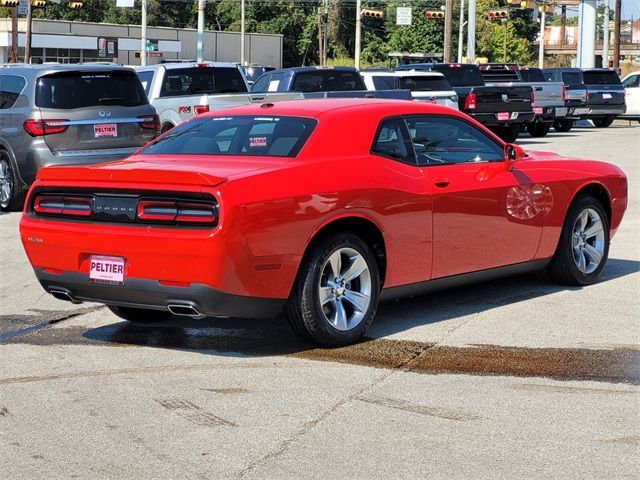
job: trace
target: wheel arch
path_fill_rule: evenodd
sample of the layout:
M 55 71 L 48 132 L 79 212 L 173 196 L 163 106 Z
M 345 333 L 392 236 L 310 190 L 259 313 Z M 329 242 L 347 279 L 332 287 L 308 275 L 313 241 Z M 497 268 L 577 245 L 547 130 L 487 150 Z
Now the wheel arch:
M 325 223 L 315 231 L 307 243 L 302 260 L 299 265 L 302 265 L 307 255 L 312 251 L 312 247 L 319 241 L 329 235 L 339 232 L 349 232 L 353 233 L 362 239 L 372 250 L 376 259 L 380 276 L 380 282 L 381 288 L 384 283 L 387 267 L 387 252 L 382 228 L 372 220 L 363 216 L 356 216 L 352 215 L 332 219 Z
M 612 214 L 611 196 L 607 188 L 602 183 L 594 181 L 583 185 L 575 192 L 568 206 L 565 214 L 565 218 L 572 204 L 579 198 L 584 195 L 589 195 L 597 199 L 602 205 L 607 216 L 609 228 L 611 228 Z

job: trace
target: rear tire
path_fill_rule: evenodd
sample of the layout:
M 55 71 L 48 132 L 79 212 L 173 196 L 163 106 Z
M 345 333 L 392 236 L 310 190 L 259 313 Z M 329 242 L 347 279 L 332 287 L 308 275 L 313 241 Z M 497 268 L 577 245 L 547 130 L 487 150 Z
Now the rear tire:
M 613 122 L 615 118 L 614 116 L 606 116 L 608 117 L 592 119 L 592 121 L 595 127 L 600 128 L 606 128 L 610 126 Z
M 564 119 L 562 120 L 558 120 L 554 121 L 553 126 L 555 131 L 561 133 L 569 132 L 572 128 L 574 125 L 574 121 L 570 119 Z
M 380 285 L 378 266 L 371 248 L 359 237 L 349 232 L 342 232 L 325 237 L 314 243 L 302 263 L 290 298 L 287 305 L 287 316 L 294 331 L 304 339 L 326 346 L 338 346 L 350 344 L 358 341 L 373 322 L 377 308 Z
M 548 123 L 537 122 L 535 123 L 531 123 L 527 125 L 527 131 L 531 137 L 544 137 L 548 134 L 551 125 Z
M 108 307 L 110 311 L 120 318 L 135 323 L 153 323 L 165 320 L 171 316 L 171 313 L 167 311 L 146 309 L 109 305 Z
M 562 284 L 576 286 L 590 285 L 597 281 L 607 261 L 609 248 L 609 222 L 605 211 L 601 203 L 593 197 L 588 195 L 584 195 L 577 198 L 571 205 L 567 214 L 556 251 L 549 267 L 549 272 L 556 281 Z
M 521 131 L 521 125 L 512 125 L 507 127 L 496 127 L 494 131 L 502 140 L 508 143 L 512 143 L 516 141 Z
M 4 151 L 0 151 L 0 210 L 7 211 L 20 210 L 23 204 L 24 190 L 22 187 L 8 154 Z

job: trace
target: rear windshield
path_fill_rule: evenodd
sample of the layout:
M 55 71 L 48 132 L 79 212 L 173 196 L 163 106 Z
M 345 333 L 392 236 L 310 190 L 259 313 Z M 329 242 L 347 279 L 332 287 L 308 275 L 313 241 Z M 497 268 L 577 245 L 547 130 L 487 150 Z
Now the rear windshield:
M 545 80 L 542 71 L 539 69 L 520 69 L 520 76 L 524 82 L 544 82 Z
M 61 72 L 44 76 L 38 79 L 36 91 L 36 105 L 41 108 L 70 109 L 97 106 L 113 105 L 131 107 L 148 104 L 147 98 L 138 77 L 135 72 L 121 71 L 95 71 L 87 72 L 76 71 L 72 72 Z
M 562 75 L 562 82 L 567 85 L 575 84 L 579 84 L 583 82 L 581 82 L 580 72 L 563 72 Z
M 621 85 L 620 79 L 616 73 L 612 71 L 598 72 L 600 71 L 585 71 L 583 73 L 584 83 L 592 85 Z
M 295 157 L 309 137 L 317 122 L 313 119 L 297 117 L 235 116 L 233 117 L 201 117 L 182 123 L 142 150 L 140 154 L 181 155 L 231 155 L 264 156 Z
M 359 73 L 355 71 L 325 70 L 317 70 L 306 72 L 297 72 L 293 83 L 292 90 L 302 92 L 338 91 L 367 90 Z
M 164 81 L 161 90 L 160 96 L 164 97 L 169 96 L 182 96 L 247 92 L 246 84 L 239 69 L 228 67 L 191 67 L 193 68 L 173 69 L 168 69 L 165 74 Z
M 400 89 L 407 89 L 413 91 L 450 91 L 451 87 L 447 81 L 443 77 L 437 76 L 429 77 L 425 76 L 405 77 L 399 77 Z
M 434 64 L 432 68 L 436 71 L 443 73 L 449 84 L 454 87 L 459 86 L 459 87 L 468 86 L 480 86 L 484 85 L 484 81 L 476 65 L 461 65 L 456 67 L 445 65 Z

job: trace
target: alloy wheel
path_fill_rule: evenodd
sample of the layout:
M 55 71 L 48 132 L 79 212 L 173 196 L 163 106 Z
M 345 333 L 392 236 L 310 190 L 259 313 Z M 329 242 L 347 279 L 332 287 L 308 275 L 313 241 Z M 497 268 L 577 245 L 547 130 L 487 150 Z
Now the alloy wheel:
M 3 208 L 7 208 L 11 201 L 13 193 L 13 182 L 12 173 L 8 162 L 5 158 L 0 158 L 0 205 Z
M 372 287 L 371 274 L 365 258 L 355 249 L 345 247 L 334 251 L 327 259 L 322 267 L 318 288 L 319 298 L 322 312 L 327 322 L 337 330 L 346 331 L 353 329 L 364 319 L 371 302 Z
M 595 271 L 598 267 L 603 259 L 605 247 L 605 235 L 603 222 L 598 212 L 591 208 L 585 208 L 578 216 L 574 224 L 572 231 L 572 246 L 573 260 L 580 271 L 585 274 L 589 274 Z

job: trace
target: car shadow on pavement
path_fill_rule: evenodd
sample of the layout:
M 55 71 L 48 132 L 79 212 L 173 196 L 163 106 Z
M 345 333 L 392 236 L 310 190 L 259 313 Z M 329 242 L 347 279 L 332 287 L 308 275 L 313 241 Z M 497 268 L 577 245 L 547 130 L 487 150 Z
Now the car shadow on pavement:
M 208 318 L 200 320 L 184 317 L 174 317 L 162 322 L 145 325 L 120 322 L 86 330 L 82 335 L 86 342 L 118 346 L 131 345 L 184 350 L 227 356 L 270 356 L 291 354 L 318 348 L 300 339 L 290 328 L 285 317 L 281 315 L 275 319 L 259 320 L 232 318 Z M 530 274 L 475 284 L 473 288 L 463 287 L 380 304 L 375 322 L 365 341 L 403 331 L 419 326 L 444 322 L 567 290 L 580 290 L 580 287 L 564 287 L 553 283 L 542 274 Z M 626 276 L 640 271 L 640 262 L 610 258 L 600 283 Z M 105 308 L 105 315 L 112 315 Z

